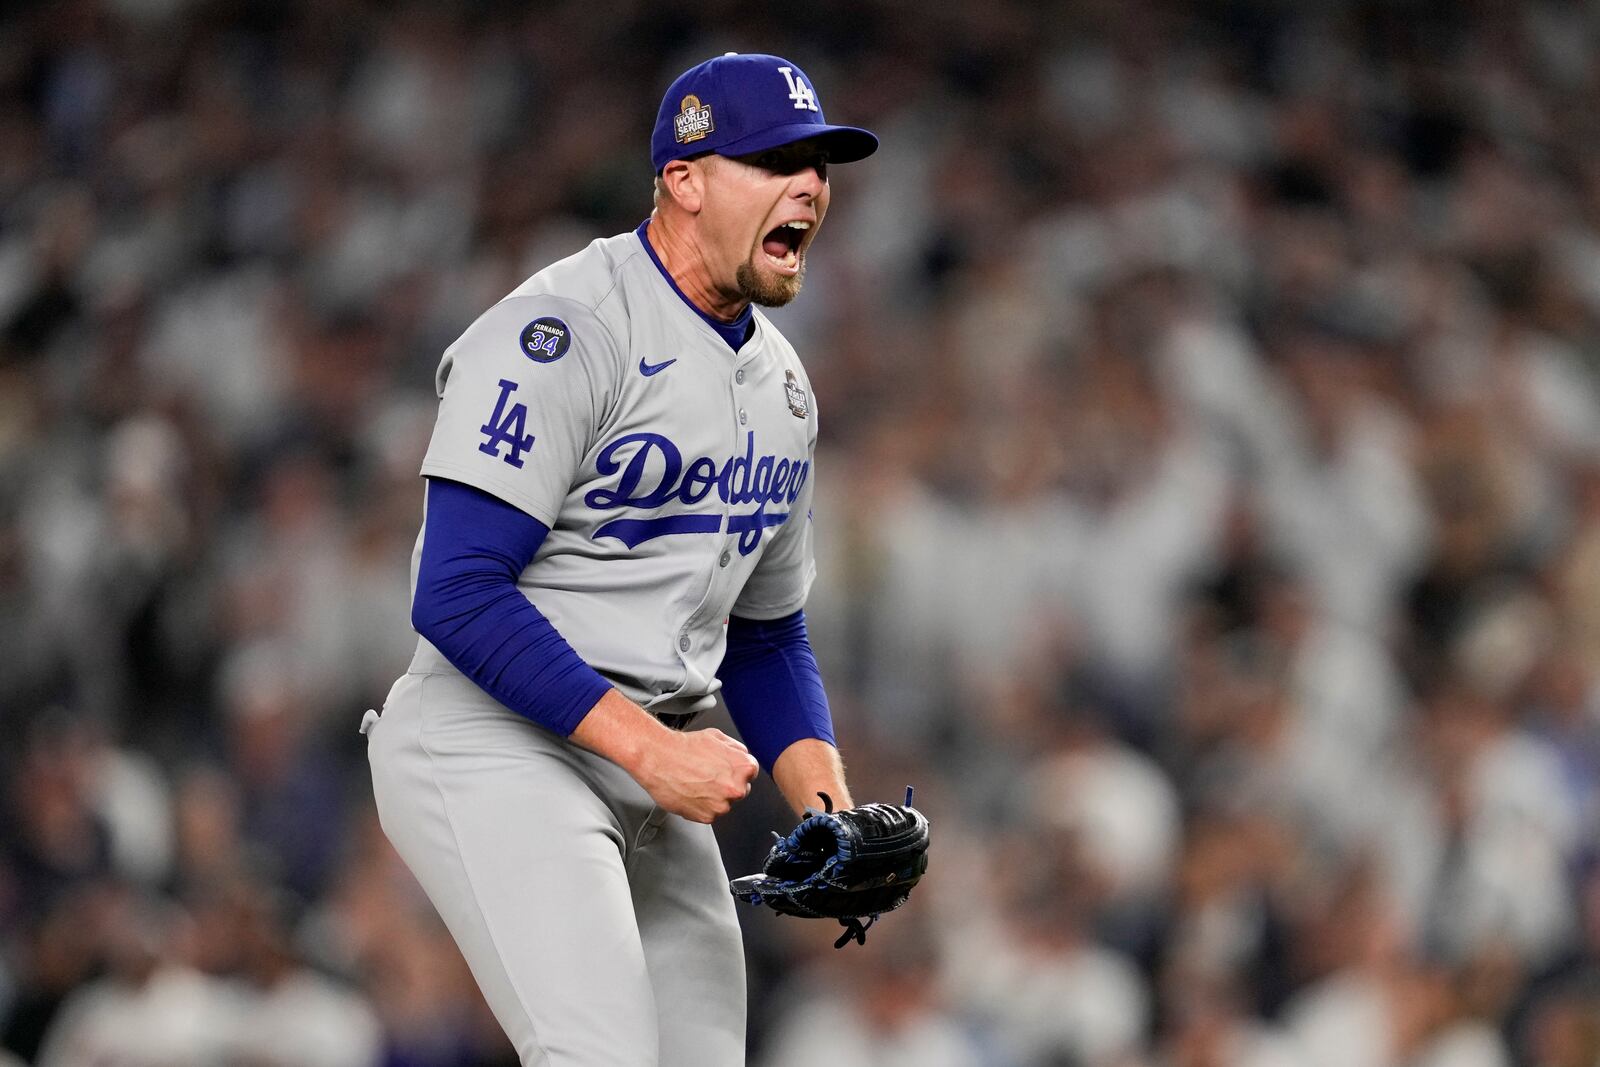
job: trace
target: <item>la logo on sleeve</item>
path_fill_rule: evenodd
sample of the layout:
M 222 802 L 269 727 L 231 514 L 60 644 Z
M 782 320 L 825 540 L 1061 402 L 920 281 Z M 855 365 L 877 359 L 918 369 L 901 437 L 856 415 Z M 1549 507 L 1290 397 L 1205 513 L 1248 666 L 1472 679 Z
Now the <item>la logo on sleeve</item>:
M 508 404 L 511 396 L 518 388 L 517 382 L 501 379 L 498 383 L 500 390 L 493 414 L 479 430 L 487 438 L 477 446 L 480 452 L 500 458 L 517 469 L 523 468 L 523 455 L 533 447 L 535 436 L 526 432 L 527 405 L 519 402 Z M 510 447 L 503 456 L 500 451 L 502 444 Z

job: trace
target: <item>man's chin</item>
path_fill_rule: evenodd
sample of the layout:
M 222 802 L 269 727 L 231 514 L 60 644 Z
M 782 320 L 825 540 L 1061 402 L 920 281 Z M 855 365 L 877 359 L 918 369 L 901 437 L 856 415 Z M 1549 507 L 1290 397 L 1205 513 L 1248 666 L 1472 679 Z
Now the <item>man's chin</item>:
M 765 307 L 782 307 L 793 301 L 801 290 L 805 271 L 805 262 L 802 256 L 797 273 L 791 276 L 780 275 L 759 270 L 752 264 L 747 262 L 740 265 L 736 273 L 736 280 L 741 294 L 752 303 Z

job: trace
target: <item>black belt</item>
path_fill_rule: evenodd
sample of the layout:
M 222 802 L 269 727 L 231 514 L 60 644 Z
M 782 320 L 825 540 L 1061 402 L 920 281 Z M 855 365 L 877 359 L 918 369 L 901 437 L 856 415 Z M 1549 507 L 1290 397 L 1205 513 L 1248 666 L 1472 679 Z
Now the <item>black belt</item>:
M 714 706 L 715 700 L 710 695 L 699 697 L 681 697 L 669 698 L 646 710 L 665 726 L 675 731 L 685 730 L 691 724 L 704 712 Z
M 693 711 L 685 713 L 653 713 L 655 718 L 670 729 L 677 731 L 681 731 L 685 729 L 698 717 L 699 713 Z

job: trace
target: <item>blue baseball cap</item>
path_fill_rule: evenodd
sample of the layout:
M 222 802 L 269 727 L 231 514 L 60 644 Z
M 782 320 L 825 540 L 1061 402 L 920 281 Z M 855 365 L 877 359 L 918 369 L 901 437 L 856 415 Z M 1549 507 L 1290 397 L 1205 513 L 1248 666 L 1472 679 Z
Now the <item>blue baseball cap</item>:
M 728 53 L 694 66 L 674 80 L 663 98 L 652 135 L 651 158 L 658 175 L 668 162 L 709 152 L 732 157 L 763 151 L 803 140 L 817 140 L 826 149 L 830 163 L 849 163 L 869 156 L 878 148 L 878 137 L 864 129 L 827 124 L 811 80 L 793 63 L 773 55 Z

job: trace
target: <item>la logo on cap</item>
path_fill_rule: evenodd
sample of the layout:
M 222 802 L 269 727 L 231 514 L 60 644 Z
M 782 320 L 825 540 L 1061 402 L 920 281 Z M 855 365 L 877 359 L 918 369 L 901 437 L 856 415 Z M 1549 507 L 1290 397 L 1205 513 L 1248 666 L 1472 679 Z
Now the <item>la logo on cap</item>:
M 675 138 L 679 143 L 686 144 L 703 139 L 715 128 L 710 107 L 702 104 L 696 94 L 685 95 L 681 102 L 679 114 L 674 118 Z

